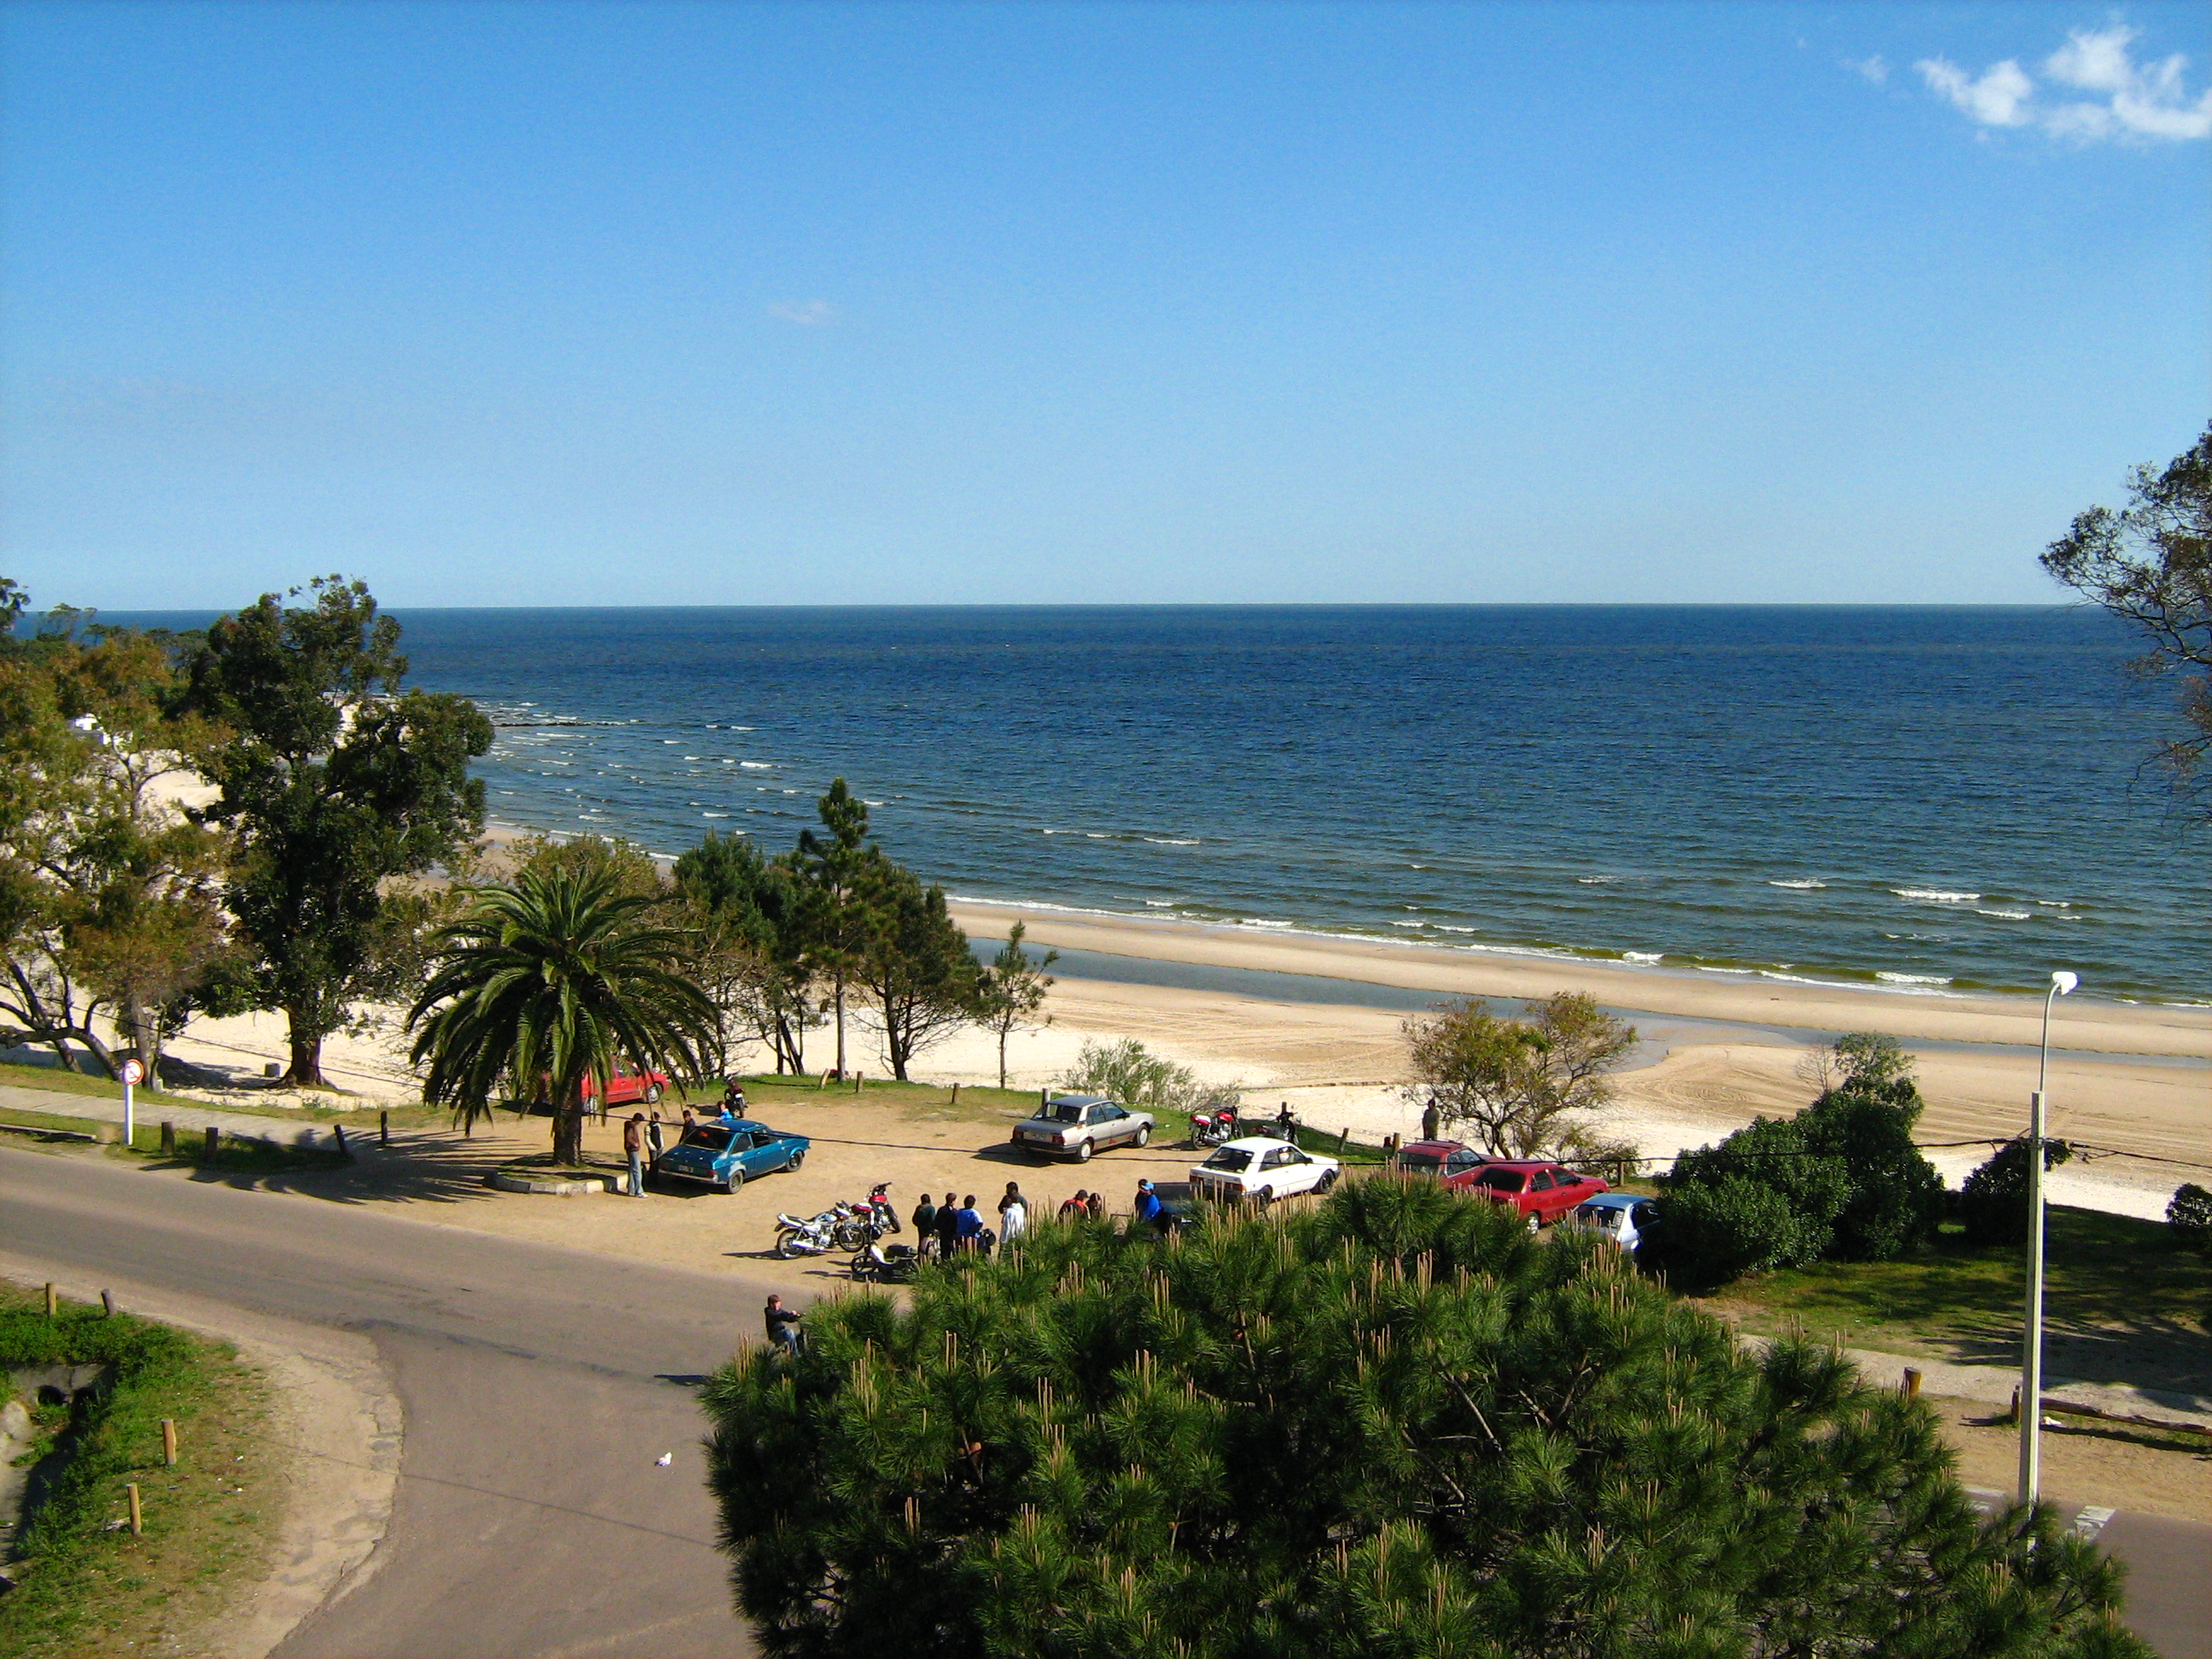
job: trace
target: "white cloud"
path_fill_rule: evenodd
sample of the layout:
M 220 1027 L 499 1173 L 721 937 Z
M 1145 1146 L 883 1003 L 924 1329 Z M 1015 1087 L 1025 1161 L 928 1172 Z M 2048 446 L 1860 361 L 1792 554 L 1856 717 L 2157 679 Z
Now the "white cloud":
M 1844 59 L 1844 64 L 1873 84 L 1878 86 L 1885 84 L 1890 73 L 1890 67 L 1879 53 L 1863 60 Z
M 2014 60 L 2006 59 L 1989 68 L 1979 78 L 1970 78 L 1961 68 L 1943 58 L 1920 60 L 1915 66 L 1930 88 L 1982 125 L 2008 126 L 2026 125 L 2031 118 L 2025 106 L 2034 92 L 2033 83 Z
M 823 326 L 835 321 L 839 314 L 837 308 L 829 301 L 819 298 L 801 301 L 782 301 L 771 304 L 767 308 L 770 314 L 803 326 Z
M 2036 126 L 2056 137 L 2084 143 L 2103 140 L 2179 142 L 2212 137 L 2212 88 L 2191 101 L 2183 86 L 2186 58 L 2177 53 L 2154 64 L 2137 64 L 2130 51 L 2138 32 L 2116 23 L 2102 31 L 2076 30 L 2041 66 L 2049 82 L 2094 98 L 2041 100 L 2035 82 L 2012 59 L 2002 60 L 1975 77 L 1946 58 L 1922 59 L 1914 66 L 1929 88 L 1981 125 L 1996 127 Z

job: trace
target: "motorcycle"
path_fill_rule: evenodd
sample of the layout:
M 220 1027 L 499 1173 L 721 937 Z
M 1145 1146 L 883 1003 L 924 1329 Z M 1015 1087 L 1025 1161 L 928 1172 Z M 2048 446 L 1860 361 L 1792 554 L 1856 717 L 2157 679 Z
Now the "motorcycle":
M 852 1207 L 841 1202 L 808 1219 L 779 1212 L 774 1252 L 778 1259 L 826 1254 L 832 1249 L 859 1249 L 866 1243 L 855 1226 Z
M 896 1284 L 911 1282 L 918 1272 L 922 1259 L 915 1247 L 903 1244 L 885 1245 L 872 1242 L 853 1257 L 849 1273 L 854 1279 Z
M 887 1195 L 891 1185 L 890 1182 L 880 1182 L 872 1188 L 866 1206 L 868 1212 L 872 1216 L 878 1235 L 896 1235 L 902 1231 L 902 1224 Z
M 1224 1109 L 1212 1113 L 1197 1113 L 1191 1115 L 1191 1145 L 1200 1147 L 1220 1145 L 1236 1136 L 1236 1113 L 1231 1109 Z

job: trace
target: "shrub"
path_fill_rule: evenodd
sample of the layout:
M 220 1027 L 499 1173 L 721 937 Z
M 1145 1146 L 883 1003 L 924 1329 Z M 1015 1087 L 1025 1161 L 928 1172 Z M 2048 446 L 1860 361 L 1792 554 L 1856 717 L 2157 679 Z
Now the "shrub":
M 2029 1154 L 2025 1137 L 2008 1141 L 1968 1176 L 1959 1194 L 1957 1209 L 1969 1242 L 1977 1244 L 2019 1244 L 2026 1242 L 2028 1222 L 2027 1182 Z M 2063 1142 L 2046 1139 L 2044 1144 L 2045 1170 L 2063 1163 L 2071 1157 L 2071 1148 Z
M 1135 1653 L 1213 1659 L 1763 1654 L 2136 1656 L 2147 1650 L 2112 1624 L 2120 1574 L 2044 1510 L 1984 1526 L 1955 1479 L 1931 1408 L 1869 1385 L 1829 1350 L 1786 1340 L 1753 1356 L 1719 1322 L 1629 1273 L 1616 1255 L 1571 1237 L 1534 1244 L 1500 1211 L 1428 1184 L 1377 1180 L 1346 1188 L 1319 1209 L 1263 1219 L 1218 1216 L 1172 1241 L 1041 1224 L 1018 1249 L 962 1272 L 927 1269 L 905 1303 L 866 1294 L 817 1306 L 807 1351 L 788 1361 L 755 1347 L 708 1382 L 709 1468 L 739 1603 L 776 1659 L 893 1651 L 918 1659 L 1106 1659 Z
M 1868 1261 L 1893 1260 L 1932 1238 L 1943 1214 L 1945 1191 L 1942 1176 L 1913 1142 L 1912 1132 L 1922 1109 L 1922 1100 L 1911 1080 L 1898 1076 L 1886 1082 L 1861 1082 L 1822 1094 L 1796 1121 L 1806 1147 L 1839 1158 L 1848 1185 L 1847 1196 L 1834 1219 L 1834 1237 L 1823 1253 L 1839 1260 Z
M 1076 1064 L 1059 1079 L 1060 1086 L 1072 1091 L 1103 1095 L 1124 1105 L 1163 1115 L 1183 1114 L 1237 1107 L 1243 1092 L 1241 1083 L 1202 1085 L 1191 1069 L 1153 1054 L 1134 1038 L 1109 1043 L 1086 1040 L 1079 1052 Z
M 1654 1235 L 1651 1261 L 1678 1287 L 1698 1291 L 1723 1285 L 1747 1273 L 1799 1266 L 1817 1259 L 1832 1231 L 1816 1217 L 1801 1212 L 1781 1190 L 1763 1182 L 1733 1175 L 1674 1189 L 1665 1201 L 1665 1224 Z
M 2176 1189 L 2166 1211 L 2166 1218 L 2179 1243 L 2203 1254 L 2212 1255 L 2212 1191 L 2194 1183 L 2186 1183 Z

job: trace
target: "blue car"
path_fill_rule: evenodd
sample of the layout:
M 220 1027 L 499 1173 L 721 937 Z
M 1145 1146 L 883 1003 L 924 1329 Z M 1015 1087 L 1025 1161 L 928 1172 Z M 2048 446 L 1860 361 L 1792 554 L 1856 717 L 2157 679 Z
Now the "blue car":
M 699 1182 L 725 1192 L 735 1192 L 747 1179 L 800 1167 L 811 1144 L 806 1136 L 779 1131 L 755 1121 L 715 1121 L 694 1126 L 676 1146 L 663 1152 L 653 1164 L 653 1173 L 663 1179 Z

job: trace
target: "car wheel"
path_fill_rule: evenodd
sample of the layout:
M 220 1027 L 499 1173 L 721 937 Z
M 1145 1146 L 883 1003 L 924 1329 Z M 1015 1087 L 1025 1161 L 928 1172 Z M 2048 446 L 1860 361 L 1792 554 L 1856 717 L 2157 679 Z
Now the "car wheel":
M 1079 1145 L 1075 1150 L 1074 1156 L 1078 1163 L 1087 1163 L 1092 1156 L 1095 1149 L 1094 1144 L 1087 1139 Z
M 1263 1187 L 1252 1195 L 1254 1203 L 1261 1209 L 1266 1209 L 1271 1206 L 1274 1199 L 1273 1188 Z
M 735 1194 L 742 1186 L 745 1180 L 745 1172 L 740 1168 L 732 1168 L 724 1185 L 723 1190 L 727 1194 Z
M 797 1172 L 803 1164 L 806 1156 L 805 1148 L 793 1152 L 785 1168 L 787 1172 Z
M 1526 1231 L 1531 1235 L 1540 1234 L 1542 1224 L 1540 1212 L 1532 1211 L 1528 1213 L 1526 1218 Z
M 653 1085 L 647 1088 L 642 1097 L 643 1103 L 648 1106 L 658 1104 L 663 1097 L 663 1091 L 659 1085 Z
M 1146 1146 L 1149 1142 L 1152 1132 L 1151 1125 L 1144 1125 L 1139 1127 L 1133 1139 L 1133 1144 L 1139 1147 Z
M 1316 1191 L 1324 1194 L 1329 1191 L 1337 1182 L 1340 1172 L 1334 1168 L 1323 1173 L 1316 1185 Z
M 586 1117 L 598 1116 L 604 1121 L 605 1112 L 603 1102 L 599 1097 L 593 1095 L 586 1095 L 583 1099 L 583 1113 Z

